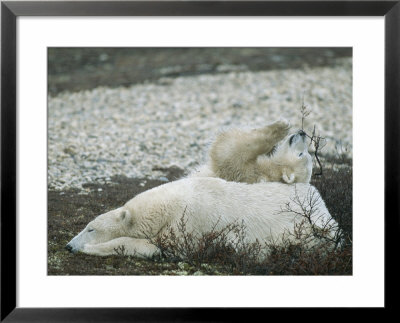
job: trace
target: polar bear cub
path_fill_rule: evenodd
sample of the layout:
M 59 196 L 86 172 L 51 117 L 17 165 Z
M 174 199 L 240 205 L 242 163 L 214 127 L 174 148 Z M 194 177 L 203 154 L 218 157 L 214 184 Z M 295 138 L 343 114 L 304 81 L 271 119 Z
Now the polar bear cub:
M 247 131 L 239 129 L 233 129 L 220 133 L 212 145 L 209 152 L 209 162 L 193 172 L 188 176 L 201 177 L 218 177 L 230 181 L 250 183 L 267 182 L 300 183 L 309 183 L 311 178 L 312 170 L 312 158 L 308 151 L 306 140 L 306 134 L 301 130 L 296 133 L 288 135 L 290 126 L 288 122 L 281 120 L 264 127 Z
M 123 206 L 99 216 L 92 221 L 76 236 L 65 247 L 72 252 L 80 251 L 85 253 L 97 255 L 108 255 L 115 254 L 117 249 L 123 246 L 126 254 L 144 258 L 151 257 L 159 252 L 158 248 L 149 242 L 149 238 L 153 238 L 166 232 L 171 228 L 178 234 L 177 225 L 184 214 L 188 232 L 193 232 L 196 236 L 211 231 L 213 226 L 218 230 L 237 221 L 244 224 L 246 228 L 246 236 L 249 242 L 253 242 L 257 240 L 261 243 L 268 239 L 278 240 L 284 233 L 293 231 L 296 225 L 303 220 L 299 214 L 303 212 L 300 205 L 293 203 L 297 197 L 300 202 L 310 197 L 315 198 L 313 217 L 313 224 L 324 229 L 328 223 L 335 223 L 327 209 L 317 190 L 309 184 L 304 183 L 292 185 L 280 183 L 265 183 L 249 184 L 226 181 L 222 179 L 209 177 L 189 177 L 159 186 L 137 195 Z M 288 211 L 285 207 L 289 203 L 292 209 Z

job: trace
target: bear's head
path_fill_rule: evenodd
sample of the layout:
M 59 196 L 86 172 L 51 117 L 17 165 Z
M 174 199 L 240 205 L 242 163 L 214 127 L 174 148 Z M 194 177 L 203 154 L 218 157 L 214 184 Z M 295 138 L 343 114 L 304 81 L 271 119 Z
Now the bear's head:
M 66 249 L 74 253 L 82 250 L 86 244 L 97 244 L 109 241 L 118 237 L 125 236 L 127 228 L 131 227 L 132 218 L 129 210 L 125 207 L 121 207 L 119 208 L 105 213 L 98 216 L 92 221 L 76 236 L 66 245 Z
M 311 178 L 312 170 L 312 158 L 308 151 L 306 136 L 304 131 L 301 130 L 294 134 L 288 135 L 276 149 L 275 153 L 271 157 L 271 161 L 276 164 L 281 166 L 282 174 L 282 181 L 286 183 L 309 183 Z

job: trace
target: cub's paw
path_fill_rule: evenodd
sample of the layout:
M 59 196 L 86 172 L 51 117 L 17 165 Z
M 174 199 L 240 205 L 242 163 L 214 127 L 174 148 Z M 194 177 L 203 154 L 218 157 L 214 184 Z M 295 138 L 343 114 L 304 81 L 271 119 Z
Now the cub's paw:
M 280 141 L 288 135 L 290 127 L 290 123 L 286 120 L 282 119 L 277 121 L 266 127 L 268 140 L 272 140 L 276 142 Z

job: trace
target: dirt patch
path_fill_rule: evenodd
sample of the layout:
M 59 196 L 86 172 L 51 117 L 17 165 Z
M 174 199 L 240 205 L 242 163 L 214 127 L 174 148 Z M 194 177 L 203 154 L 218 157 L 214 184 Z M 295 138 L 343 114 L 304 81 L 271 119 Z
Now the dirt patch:
M 304 48 L 261 48 L 253 47 L 251 48 L 48 48 L 48 74 L 49 94 L 53 96 L 64 91 L 72 92 L 92 89 L 100 86 L 117 87 L 158 80 L 162 83 L 173 77 L 217 73 L 246 70 L 253 71 L 284 69 L 291 69 L 320 66 L 335 66 L 337 57 L 352 57 L 352 48 L 320 48 L 316 47 Z
M 143 275 L 158 274 L 166 269 L 173 270 L 177 265 L 143 261 L 129 257 L 118 256 L 102 257 L 95 257 L 82 254 L 72 255 L 65 250 L 65 245 L 95 217 L 100 214 L 119 207 L 136 195 L 149 189 L 166 183 L 166 181 L 147 179 L 133 179 L 122 176 L 113 176 L 111 184 L 101 185 L 93 183 L 83 184 L 84 192 L 74 189 L 63 191 L 48 191 L 48 275 L 111 275 L 115 274 L 122 275 Z M 176 166 L 164 170 L 169 181 L 182 176 L 184 172 Z
M 164 262 L 153 260 L 142 260 L 121 255 L 99 257 L 80 253 L 72 254 L 65 250 L 65 245 L 92 220 L 95 216 L 121 206 L 127 201 L 136 195 L 149 189 L 165 183 L 166 181 L 146 179 L 133 179 L 122 176 L 114 176 L 111 184 L 101 185 L 92 183 L 84 184 L 84 192 L 76 190 L 54 191 L 48 191 L 48 275 L 194 275 L 198 274 L 213 275 L 224 275 L 241 274 L 217 265 L 203 264 L 200 270 L 186 263 L 174 262 Z M 351 161 L 338 167 L 325 169 L 323 176 L 313 177 L 312 184 L 317 187 L 325 201 L 330 211 L 351 241 L 352 229 L 352 180 Z M 257 273 L 282 275 L 305 274 L 312 274 L 318 264 L 318 274 L 352 275 L 351 254 L 346 256 L 349 262 L 345 267 L 341 266 L 339 271 L 333 273 L 331 268 L 321 266 L 320 260 L 309 259 L 307 264 L 293 264 L 287 254 L 275 255 L 275 263 L 279 261 L 279 268 L 272 270 L 265 268 L 258 268 Z M 163 170 L 169 180 L 177 179 L 184 174 L 183 170 L 176 167 Z M 331 260 L 329 266 L 333 266 Z

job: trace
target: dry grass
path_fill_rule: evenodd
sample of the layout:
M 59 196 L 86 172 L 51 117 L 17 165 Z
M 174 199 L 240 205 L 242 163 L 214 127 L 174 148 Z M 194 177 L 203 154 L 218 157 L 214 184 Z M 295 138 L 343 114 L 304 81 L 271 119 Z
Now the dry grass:
M 140 186 L 141 180 L 131 180 L 124 178 L 115 178 L 114 185 L 89 185 L 87 195 L 82 195 L 75 191 L 59 192 L 49 191 L 48 226 L 48 275 L 190 275 L 195 274 L 218 275 L 352 275 L 352 160 L 342 156 L 323 156 L 324 172 L 322 176 L 313 176 L 312 183 L 318 189 L 330 212 L 338 224 L 342 234 L 342 245 L 333 249 L 323 244 L 311 248 L 293 240 L 277 243 L 269 242 L 268 247 L 263 240 L 252 244 L 246 243 L 244 223 L 234 223 L 222 230 L 213 230 L 194 239 L 193 234 L 186 230 L 184 216 L 178 230 L 185 232 L 183 236 L 178 232 L 171 236 L 159 237 L 155 243 L 161 247 L 163 254 L 163 259 L 143 260 L 125 256 L 122 248 L 119 255 L 103 257 L 80 254 L 72 255 L 64 249 L 66 243 L 90 221 L 95 215 L 118 206 L 126 200 L 139 193 L 163 183 L 148 181 L 144 187 Z M 270 257 L 260 260 L 266 251 L 267 246 Z

